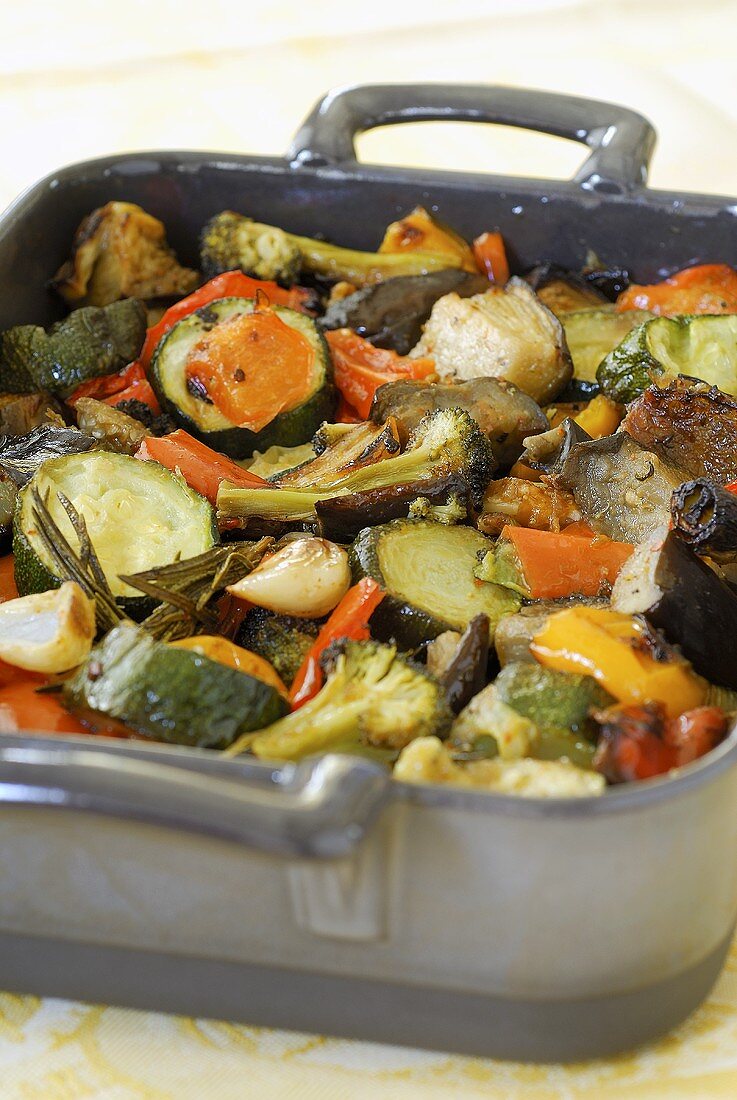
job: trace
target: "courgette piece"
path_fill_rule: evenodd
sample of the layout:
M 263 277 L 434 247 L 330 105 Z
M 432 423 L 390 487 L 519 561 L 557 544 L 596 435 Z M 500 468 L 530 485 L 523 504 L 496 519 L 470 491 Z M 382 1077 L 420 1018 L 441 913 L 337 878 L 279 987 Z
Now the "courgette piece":
M 0 475 L 0 553 L 4 553 L 8 550 L 12 536 L 13 517 L 16 505 L 17 489 L 13 481 Z
M 473 572 L 479 556 L 489 551 L 493 544 L 476 530 L 463 526 L 450 526 L 430 521 L 397 520 L 377 527 L 367 528 L 360 532 L 351 549 L 350 557 L 355 578 L 372 577 L 384 588 L 387 594 L 372 617 L 372 634 L 383 639 L 394 638 L 401 648 L 412 649 L 448 630 L 464 630 L 476 615 L 488 615 L 491 636 L 502 616 L 520 609 L 521 600 L 516 594 L 495 584 L 487 584 L 477 581 Z
M 225 748 L 244 733 L 270 725 L 285 714 L 288 706 L 278 690 L 261 680 L 212 660 L 194 651 L 157 642 L 141 629 L 131 624 L 123 623 L 109 632 L 91 653 L 88 660 L 64 686 L 63 699 L 69 709 L 94 723 L 95 715 L 111 718 L 147 737 L 173 744 L 220 749 Z
M 205 499 L 189 488 L 183 480 L 154 462 L 143 462 L 126 455 L 98 450 L 51 459 L 43 464 L 20 493 L 15 516 L 13 544 L 16 582 L 20 595 L 48 590 L 62 583 L 34 525 L 32 490 L 37 488 L 52 516 L 73 547 L 78 542 L 66 512 L 57 495 L 61 491 L 82 516 L 112 592 L 128 615 L 135 618 L 150 613 L 152 601 L 118 579 L 120 574 L 131 574 L 195 556 L 211 548 L 218 539 L 213 509 Z
M 4 332 L 0 338 L 0 391 L 8 393 L 31 393 L 42 390 L 63 397 L 68 396 L 83 382 L 95 377 L 119 371 L 138 356 L 146 333 L 146 311 L 142 302 L 136 299 L 127 299 L 102 308 L 86 307 L 76 310 L 45 332 L 40 326 L 24 325 L 14 327 Z
M 261 431 L 253 431 L 232 422 L 213 404 L 206 394 L 192 393 L 187 384 L 187 363 L 192 352 L 212 328 L 238 317 L 253 313 L 256 303 L 250 299 L 230 297 L 212 302 L 179 321 L 159 343 L 151 365 L 151 381 L 163 408 L 168 411 L 178 425 L 211 447 L 235 459 L 249 458 L 256 450 L 263 451 L 272 446 L 291 447 L 308 442 L 323 421 L 330 419 L 335 407 L 335 392 L 332 382 L 332 366 L 327 344 L 314 322 L 303 314 L 281 306 L 272 307 L 279 319 L 306 338 L 314 353 L 313 378 L 310 390 L 302 404 L 278 414 Z
M 652 317 L 649 312 L 634 310 L 617 313 L 611 305 L 598 308 L 580 309 L 560 315 L 573 365 L 574 376 L 571 385 L 582 387 L 585 395 L 590 395 L 592 389 L 598 389 L 597 370 L 600 364 L 613 349 L 618 346 L 632 330 Z
M 696 315 L 698 316 L 657 317 L 637 327 L 603 360 L 597 371 L 597 379 L 604 393 L 615 401 L 626 403 L 635 399 L 655 380 L 659 386 L 680 375 L 701 380 L 732 396 L 737 396 L 737 315 Z

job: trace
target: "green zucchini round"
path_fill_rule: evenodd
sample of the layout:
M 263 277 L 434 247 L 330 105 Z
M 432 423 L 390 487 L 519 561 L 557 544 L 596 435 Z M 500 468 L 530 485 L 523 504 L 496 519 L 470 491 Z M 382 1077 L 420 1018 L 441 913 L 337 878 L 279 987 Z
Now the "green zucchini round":
M 198 555 L 218 543 L 215 514 L 208 501 L 188 487 L 183 479 L 154 462 L 144 462 L 126 455 L 103 451 L 90 451 L 47 460 L 19 494 L 13 525 L 13 546 L 16 582 L 20 595 L 46 591 L 62 584 L 52 560 L 39 537 L 34 523 L 31 490 L 36 487 L 45 501 L 54 520 L 76 550 L 79 543 L 56 493 L 63 492 L 86 521 L 92 545 L 99 557 L 111 590 L 126 613 L 137 619 L 149 613 L 155 603 L 120 581 L 118 574 L 130 574 Z
M 501 617 L 519 609 L 522 600 L 517 594 L 498 585 L 476 580 L 473 571 L 480 557 L 494 547 L 493 543 L 476 530 L 466 526 L 451 526 L 431 521 L 397 520 L 386 524 L 361 530 L 350 551 L 354 578 L 373 577 L 387 593 L 371 619 L 372 634 L 383 640 L 394 639 L 400 648 L 412 649 L 448 630 L 463 630 L 477 614 L 487 614 L 492 635 Z
M 231 297 L 217 300 L 180 320 L 160 342 L 153 357 L 150 374 L 152 384 L 163 407 L 182 428 L 211 447 L 235 459 L 249 458 L 255 450 L 263 451 L 272 446 L 291 447 L 309 442 L 321 423 L 331 418 L 336 405 L 336 394 L 332 381 L 332 365 L 327 343 L 312 319 L 299 312 L 275 305 L 274 311 L 284 323 L 296 330 L 309 341 L 315 354 L 313 386 L 306 400 L 296 408 L 280 413 L 258 433 L 234 424 L 206 399 L 193 395 L 186 385 L 186 366 L 190 353 L 213 327 L 240 315 L 253 313 L 255 300 Z

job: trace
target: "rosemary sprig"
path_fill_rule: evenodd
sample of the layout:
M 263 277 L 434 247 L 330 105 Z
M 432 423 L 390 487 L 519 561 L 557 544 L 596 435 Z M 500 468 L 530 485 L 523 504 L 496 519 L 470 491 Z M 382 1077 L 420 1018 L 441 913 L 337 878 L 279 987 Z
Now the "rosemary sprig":
M 79 541 L 79 552 L 75 551 L 53 518 L 47 504 L 48 491 L 44 499 L 35 486 L 31 489 L 32 499 L 32 516 L 39 538 L 50 558 L 57 574 L 63 580 L 76 581 L 88 597 L 95 599 L 95 610 L 98 629 L 102 634 L 127 618 L 115 600 L 90 539 L 84 519 L 65 496 L 58 492 L 57 497 L 68 516 Z

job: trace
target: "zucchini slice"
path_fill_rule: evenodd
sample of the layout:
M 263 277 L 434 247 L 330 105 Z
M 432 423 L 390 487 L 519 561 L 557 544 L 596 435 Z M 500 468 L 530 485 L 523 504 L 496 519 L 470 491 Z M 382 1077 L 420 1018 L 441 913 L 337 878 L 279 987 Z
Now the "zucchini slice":
M 90 654 L 89 659 L 64 686 L 63 699 L 69 709 L 94 723 L 96 714 L 119 721 L 145 736 L 168 743 L 208 748 L 226 748 L 241 734 L 266 727 L 284 715 L 289 706 L 276 688 L 246 673 L 221 664 L 193 651 L 156 641 L 138 627 L 125 623 L 114 628 Z
M 100 451 L 92 451 L 50 459 L 41 466 L 20 493 L 14 523 L 15 578 L 20 595 L 45 591 L 62 583 L 54 570 L 54 565 L 34 526 L 31 489 L 38 488 L 59 528 L 76 548 L 77 540 L 68 517 L 56 494 L 64 493 L 85 520 L 90 538 L 112 591 L 128 614 L 136 618 L 151 610 L 151 600 L 121 581 L 118 574 L 131 574 L 194 556 L 211 548 L 218 540 L 213 509 L 203 497 L 191 490 L 181 478 L 154 462 L 144 462 L 126 455 Z
M 566 339 L 573 363 L 574 375 L 573 382 L 598 388 L 597 379 L 597 368 L 610 352 L 636 327 L 653 316 L 649 312 L 637 310 L 616 313 L 613 306 L 597 308 L 582 309 L 561 314 L 560 318 L 563 324 Z
M 396 520 L 387 524 L 362 530 L 351 548 L 351 562 L 356 579 L 369 575 L 383 586 L 387 594 L 372 617 L 372 632 L 381 639 L 393 638 L 401 648 L 412 649 L 448 630 L 464 630 L 476 615 L 485 614 L 489 619 L 491 636 L 502 616 L 519 610 L 522 601 L 517 594 L 496 584 L 479 581 L 473 576 L 479 557 L 493 548 L 493 543 L 477 531 L 465 526 L 449 526 L 431 521 Z
M 187 368 L 191 355 L 214 328 L 254 312 L 256 303 L 250 299 L 230 297 L 212 302 L 179 321 L 158 345 L 151 366 L 151 381 L 162 405 L 180 426 L 216 450 L 236 459 L 249 458 L 255 450 L 262 451 L 272 446 L 291 447 L 308 442 L 323 421 L 330 419 L 335 407 L 335 392 L 332 382 L 332 366 L 327 344 L 314 322 L 303 314 L 278 305 L 272 310 L 284 324 L 295 330 L 308 341 L 313 354 L 311 385 L 299 404 L 286 408 L 258 431 L 233 422 L 218 409 L 206 392 L 199 393 L 196 387 L 188 386 Z

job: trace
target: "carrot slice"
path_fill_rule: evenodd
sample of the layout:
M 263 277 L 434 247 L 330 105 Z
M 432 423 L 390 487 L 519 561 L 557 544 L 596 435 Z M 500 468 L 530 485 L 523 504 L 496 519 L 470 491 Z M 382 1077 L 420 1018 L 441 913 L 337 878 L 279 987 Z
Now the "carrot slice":
M 509 540 L 514 547 L 527 587 L 533 599 L 555 599 L 577 594 L 588 596 L 598 595 L 604 587 L 613 584 L 622 566 L 635 549 L 631 544 L 617 542 L 600 537 L 592 538 L 579 531 L 575 533 L 540 531 L 530 528 L 506 526 L 500 536 Z
M 227 480 L 235 485 L 247 488 L 256 488 L 270 484 L 259 477 L 244 470 L 233 461 L 210 448 L 179 428 L 169 435 L 159 437 L 149 436 L 144 439 L 135 455 L 138 459 L 155 461 L 171 471 L 178 471 L 190 487 L 208 499 L 212 504 L 216 504 L 218 488 L 223 480 Z
M 510 271 L 503 239 L 499 232 L 485 232 L 475 239 L 473 243 L 474 258 L 480 271 L 487 276 L 493 284 L 503 286 L 509 280 Z
M 378 348 L 349 329 L 338 329 L 325 333 L 330 348 L 334 369 L 336 386 L 347 404 L 353 408 L 361 419 L 368 419 L 374 395 L 379 387 L 389 382 L 404 379 L 422 380 L 435 372 L 434 360 L 429 358 L 412 359 L 400 356 L 391 350 Z
M 616 307 L 618 312 L 636 309 L 649 311 L 658 315 L 697 314 L 728 314 L 737 312 L 737 271 L 728 265 L 720 264 L 708 264 L 689 267 L 667 278 L 661 283 L 649 285 L 633 284 L 618 297 Z

